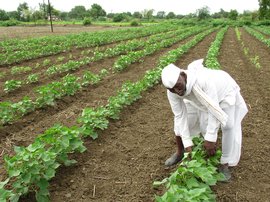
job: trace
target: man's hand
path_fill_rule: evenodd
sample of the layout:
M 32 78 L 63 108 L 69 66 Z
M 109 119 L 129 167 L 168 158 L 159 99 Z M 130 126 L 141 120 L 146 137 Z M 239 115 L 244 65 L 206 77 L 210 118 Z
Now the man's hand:
M 185 147 L 185 152 L 191 153 L 192 151 L 192 147 L 191 146 L 186 148 Z
M 187 160 L 191 160 L 192 158 L 192 153 L 191 155 L 192 151 L 192 146 L 185 148 L 185 152 L 189 153 L 188 154 L 187 158 L 189 159 Z
M 214 156 L 216 152 L 216 143 L 214 142 L 210 142 L 206 140 L 204 142 L 204 147 L 206 151 L 208 156 Z

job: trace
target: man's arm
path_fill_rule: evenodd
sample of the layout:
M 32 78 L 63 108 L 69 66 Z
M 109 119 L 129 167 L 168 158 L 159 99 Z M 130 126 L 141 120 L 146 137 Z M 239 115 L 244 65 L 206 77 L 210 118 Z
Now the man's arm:
M 204 146 L 209 156 L 211 156 L 215 155 L 216 151 L 216 146 L 217 136 L 218 130 L 220 126 L 220 122 L 208 111 L 208 121 L 206 131 L 206 133 L 204 137 L 205 141 L 204 142 Z M 217 90 L 215 85 L 209 81 L 208 82 L 206 81 L 203 89 L 206 94 L 218 105 L 219 105 Z
M 171 91 L 167 91 L 167 94 L 169 102 L 171 106 L 172 111 L 174 115 L 174 131 L 176 135 L 177 136 L 181 136 L 183 143 L 183 144 L 185 148 L 193 146 L 193 143 L 190 134 L 188 124 L 188 115 L 186 107 L 184 102 L 182 98 L 179 96 L 170 92 Z

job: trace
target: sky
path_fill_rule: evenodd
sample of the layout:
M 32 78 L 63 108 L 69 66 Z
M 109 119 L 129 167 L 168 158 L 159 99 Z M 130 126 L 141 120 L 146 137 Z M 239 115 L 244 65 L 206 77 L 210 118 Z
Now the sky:
M 176 14 L 184 14 L 195 13 L 197 9 L 207 6 L 210 8 L 210 13 L 219 12 L 221 8 L 226 11 L 230 11 L 231 9 L 235 9 L 241 13 L 245 10 L 253 11 L 258 10 L 259 6 L 258 0 L 50 0 L 51 4 L 58 10 L 63 11 L 69 11 L 76 6 L 81 5 L 85 6 L 88 10 L 94 2 L 98 4 L 108 13 L 130 12 L 132 13 L 136 11 L 141 11 L 145 9 L 154 9 L 154 13 L 157 13 L 158 11 L 173 12 Z M 43 0 L 0 0 L 0 9 L 7 11 L 11 11 L 16 10 L 19 4 L 25 2 L 33 9 L 37 9 L 39 8 L 38 4 L 43 2 Z M 49 0 L 44 0 L 46 4 Z

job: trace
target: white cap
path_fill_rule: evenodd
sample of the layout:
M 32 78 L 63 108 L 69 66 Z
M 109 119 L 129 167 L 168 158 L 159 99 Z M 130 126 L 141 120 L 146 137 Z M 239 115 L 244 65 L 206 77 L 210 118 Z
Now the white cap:
M 167 88 L 173 88 L 177 82 L 178 79 L 181 71 L 180 68 L 179 68 L 173 64 L 171 64 L 167 65 L 162 71 L 162 75 L 161 76 L 163 85 Z

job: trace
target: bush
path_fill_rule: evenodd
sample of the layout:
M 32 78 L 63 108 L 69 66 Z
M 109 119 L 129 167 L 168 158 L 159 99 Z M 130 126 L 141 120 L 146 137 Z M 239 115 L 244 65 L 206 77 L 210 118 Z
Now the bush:
M 135 20 L 131 22 L 130 25 L 133 26 L 139 26 L 140 25 L 138 21 Z
M 260 21 L 256 24 L 259 26 L 270 26 L 270 20 L 262 20 L 264 21 Z
M 14 19 L 10 19 L 12 20 L 2 21 L 0 21 L 0 26 L 5 26 L 6 27 L 11 26 L 15 26 L 20 24 L 20 22 Z
M 92 23 L 90 18 L 85 17 L 83 21 L 83 25 L 85 26 L 93 24 Z
M 104 17 L 98 17 L 97 21 L 106 21 L 106 18 Z
M 113 22 L 120 22 L 124 20 L 125 18 L 126 17 L 122 14 L 115 14 L 113 18 Z
M 213 27 L 220 27 L 218 26 L 224 27 L 228 24 L 227 21 L 228 20 L 222 19 L 216 19 L 211 22 Z

